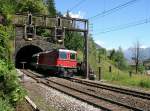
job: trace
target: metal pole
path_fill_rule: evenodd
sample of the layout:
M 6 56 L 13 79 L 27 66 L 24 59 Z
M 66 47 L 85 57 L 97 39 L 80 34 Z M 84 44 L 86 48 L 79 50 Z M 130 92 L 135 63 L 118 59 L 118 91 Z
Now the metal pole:
M 86 21 L 87 31 L 85 33 L 84 31 L 85 43 L 85 69 L 86 77 L 88 80 L 89 76 L 89 72 L 88 61 L 88 23 L 89 25 L 88 21 Z
M 22 78 L 24 83 L 24 76 L 25 78 L 24 72 L 24 68 L 25 70 L 24 64 L 28 62 L 19 62 L 22 64 L 23 68 L 23 73 Z

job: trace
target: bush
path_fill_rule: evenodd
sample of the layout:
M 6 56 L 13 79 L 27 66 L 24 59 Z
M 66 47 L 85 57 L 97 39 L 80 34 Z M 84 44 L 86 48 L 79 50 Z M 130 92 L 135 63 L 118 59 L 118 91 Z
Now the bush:
M 0 111 L 14 111 L 14 110 L 11 106 L 8 101 L 4 100 L 3 101 L 1 97 L 0 100 Z
M 6 33 L 6 28 L 5 27 L 0 25 L 0 59 L 4 59 L 7 60 L 9 55 L 8 52 L 9 52 L 8 49 L 9 51 L 8 46 L 8 37 L 9 39 L 7 32 Z
M 139 65 L 138 66 L 138 70 L 142 75 L 144 73 L 145 69 L 145 67 L 141 64 Z
M 16 71 L 14 67 L 11 63 L 6 63 L 5 61 L 1 60 L 0 61 L 0 86 L 1 84 L 0 89 L 0 93 L 1 91 L 0 96 L 2 97 L 6 100 L 7 100 L 11 103 L 9 104 L 16 105 L 16 103 L 20 101 L 24 98 L 25 94 L 23 88 L 20 86 L 19 81 L 17 76 Z
M 146 88 L 150 88 L 150 81 L 148 80 L 142 79 L 141 81 L 140 79 L 138 86 Z

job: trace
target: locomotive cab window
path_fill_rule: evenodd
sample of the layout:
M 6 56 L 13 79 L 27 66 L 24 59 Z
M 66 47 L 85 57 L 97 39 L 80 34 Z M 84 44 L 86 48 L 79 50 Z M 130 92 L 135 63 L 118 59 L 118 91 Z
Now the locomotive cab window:
M 65 52 L 59 52 L 59 58 L 62 59 L 67 59 L 67 53 Z
M 70 53 L 70 58 L 71 60 L 75 60 L 76 58 L 76 54 L 74 53 Z

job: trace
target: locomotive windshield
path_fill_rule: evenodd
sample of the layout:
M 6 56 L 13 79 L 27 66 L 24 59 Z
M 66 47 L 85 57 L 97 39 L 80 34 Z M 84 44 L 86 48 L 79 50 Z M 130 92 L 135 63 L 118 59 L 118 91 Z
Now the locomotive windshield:
M 59 52 L 59 58 L 62 59 L 67 59 L 67 53 L 65 52 Z
M 70 59 L 75 60 L 76 58 L 76 54 L 74 53 L 70 53 Z

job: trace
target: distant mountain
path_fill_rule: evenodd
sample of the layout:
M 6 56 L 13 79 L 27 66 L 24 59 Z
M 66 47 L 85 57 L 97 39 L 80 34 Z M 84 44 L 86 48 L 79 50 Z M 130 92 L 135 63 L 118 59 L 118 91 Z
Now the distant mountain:
M 149 59 L 150 57 L 150 47 L 146 48 L 140 48 L 140 57 L 142 60 Z M 126 50 L 125 49 L 124 54 L 125 58 L 130 61 L 132 59 L 133 55 L 133 50 L 135 49 L 132 48 L 130 48 Z

